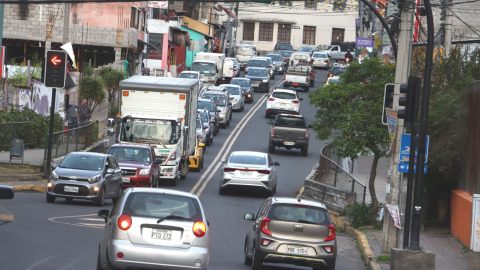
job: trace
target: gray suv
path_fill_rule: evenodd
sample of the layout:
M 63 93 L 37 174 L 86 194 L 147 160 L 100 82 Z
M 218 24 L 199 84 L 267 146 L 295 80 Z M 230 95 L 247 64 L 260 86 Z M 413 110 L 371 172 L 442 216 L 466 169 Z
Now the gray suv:
M 334 270 L 337 256 L 337 244 L 335 234 L 335 227 L 324 204 L 319 202 L 293 198 L 270 197 L 263 203 L 256 216 L 252 213 L 245 215 L 245 219 L 253 222 L 246 236 L 244 248 L 246 265 L 251 265 L 253 270 L 261 270 L 263 263 L 283 263 L 311 267 L 315 270 L 325 269 Z
M 223 128 L 226 128 L 230 123 L 231 118 L 232 120 L 232 104 L 230 100 L 229 93 L 228 91 L 224 92 L 218 91 L 210 91 L 208 90 L 203 93 L 202 99 L 211 99 L 215 104 L 220 111 L 218 115 L 219 117 L 219 126 Z

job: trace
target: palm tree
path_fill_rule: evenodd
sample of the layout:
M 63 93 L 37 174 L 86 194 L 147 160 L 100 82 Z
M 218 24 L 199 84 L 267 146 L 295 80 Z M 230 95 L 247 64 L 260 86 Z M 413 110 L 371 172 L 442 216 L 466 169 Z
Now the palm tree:
M 109 113 L 109 117 L 112 117 L 112 114 L 114 114 L 115 102 L 115 96 L 118 91 L 119 83 L 124 79 L 125 75 L 124 71 L 119 71 L 110 67 L 106 67 L 101 69 L 100 69 L 98 73 L 102 78 L 104 84 L 107 90 L 108 96 L 108 100 L 110 107 Z
M 79 94 L 82 99 L 86 99 L 89 104 L 91 108 L 92 113 L 97 107 L 99 105 L 103 103 L 105 99 L 106 95 L 104 89 L 105 88 L 104 83 L 101 77 L 94 75 L 94 68 L 91 66 L 87 66 L 85 69 L 85 77 L 80 79 L 79 84 Z

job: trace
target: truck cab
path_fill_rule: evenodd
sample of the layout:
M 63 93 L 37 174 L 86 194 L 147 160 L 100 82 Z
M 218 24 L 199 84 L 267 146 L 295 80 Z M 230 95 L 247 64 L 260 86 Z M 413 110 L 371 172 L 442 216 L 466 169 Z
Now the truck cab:
M 244 70 L 249 60 L 257 56 L 257 52 L 256 47 L 255 45 L 247 44 L 238 44 L 236 47 L 236 56 L 237 60 L 239 63 L 240 70 Z
M 213 61 L 198 60 L 197 62 L 197 60 L 193 62 L 192 67 L 192 71 L 196 71 L 200 72 L 201 76 L 200 80 L 202 81 L 204 85 L 214 85 L 217 83 L 218 79 L 218 75 L 217 70 L 218 70 L 217 63 Z

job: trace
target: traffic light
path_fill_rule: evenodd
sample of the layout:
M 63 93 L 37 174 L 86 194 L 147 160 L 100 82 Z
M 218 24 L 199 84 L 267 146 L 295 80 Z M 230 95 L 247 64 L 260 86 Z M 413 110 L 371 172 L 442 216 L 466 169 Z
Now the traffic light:
M 65 51 L 51 50 L 47 52 L 45 62 L 45 68 L 44 83 L 46 87 L 53 88 L 65 88 L 65 82 L 67 73 L 66 69 L 67 65 L 67 54 Z
M 400 84 L 400 93 L 406 94 L 405 96 L 399 97 L 399 106 L 404 106 L 406 109 L 398 109 L 398 118 L 404 119 L 404 126 L 408 128 L 412 128 L 414 123 L 418 120 L 418 111 L 419 99 L 421 80 L 419 77 L 413 76 L 409 76 L 407 84 Z
M 392 84 L 390 83 L 385 85 L 385 89 L 383 106 L 382 117 L 382 123 L 384 124 L 388 124 L 387 119 L 386 110 L 384 109 L 389 108 L 393 108 L 393 104 L 394 92 L 395 84 Z

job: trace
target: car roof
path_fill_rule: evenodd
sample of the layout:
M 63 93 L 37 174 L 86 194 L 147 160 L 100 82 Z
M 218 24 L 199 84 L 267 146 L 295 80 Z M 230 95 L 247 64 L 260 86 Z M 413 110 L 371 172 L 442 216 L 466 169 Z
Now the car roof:
M 275 89 L 274 88 L 273 92 L 279 92 L 292 93 L 296 93 L 296 92 L 295 90 L 283 89 L 277 89 L 279 88 Z
M 297 198 L 285 197 L 273 197 L 272 204 L 293 204 L 300 205 L 318 207 L 327 210 L 326 206 L 321 202 L 310 200 Z
M 207 91 L 209 90 L 205 91 L 203 94 L 205 95 L 206 94 L 223 95 L 226 95 L 226 92 L 216 91 Z
M 251 80 L 248 78 L 232 78 L 232 80 Z
M 222 84 L 222 86 L 227 87 L 227 86 L 236 87 L 241 87 L 241 86 L 234 84 Z
M 230 156 L 235 155 L 246 155 L 255 156 L 264 157 L 268 154 L 262 152 L 250 151 L 233 151 Z
M 80 155 L 95 156 L 104 157 L 110 154 L 97 153 L 93 152 L 72 152 L 68 154 L 71 155 Z
M 131 148 L 146 149 L 150 150 L 152 148 L 148 147 L 150 146 L 142 145 L 127 143 L 117 143 L 119 144 L 114 144 L 109 147 L 112 148 L 127 147 Z
M 195 195 L 191 193 L 175 190 L 171 189 L 155 188 L 154 188 L 132 187 L 134 188 L 129 188 L 132 194 L 133 193 L 141 193 L 139 192 L 146 193 L 159 193 L 167 195 L 175 195 L 193 198 L 197 199 L 199 198 Z
M 210 99 L 204 98 L 200 98 L 199 97 L 198 102 L 202 101 L 203 102 L 208 102 L 212 103 L 214 102 Z

